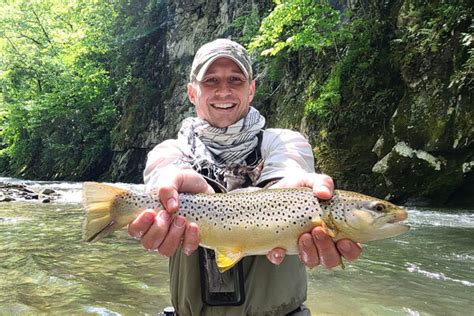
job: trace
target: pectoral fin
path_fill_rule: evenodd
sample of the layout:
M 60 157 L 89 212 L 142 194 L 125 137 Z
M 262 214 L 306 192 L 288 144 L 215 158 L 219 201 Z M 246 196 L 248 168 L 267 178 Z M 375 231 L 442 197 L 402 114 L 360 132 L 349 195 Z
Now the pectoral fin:
M 338 233 L 337 227 L 336 226 L 331 224 L 331 222 L 329 225 L 320 218 L 317 218 L 312 221 L 315 226 L 319 226 L 322 227 L 326 234 L 327 234 L 332 238 L 336 237 L 336 236 Z
M 226 271 L 231 268 L 241 260 L 244 255 L 241 249 L 237 248 L 218 248 L 214 251 L 216 252 L 216 261 L 219 271 L 222 273 Z

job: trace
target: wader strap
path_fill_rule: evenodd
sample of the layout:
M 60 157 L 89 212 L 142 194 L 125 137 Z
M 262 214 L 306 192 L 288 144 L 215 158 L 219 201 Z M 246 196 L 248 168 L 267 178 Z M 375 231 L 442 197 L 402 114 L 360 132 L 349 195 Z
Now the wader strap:
M 243 268 L 243 264 L 241 260 L 237 265 L 223 273 L 220 273 L 217 267 L 214 251 L 199 246 L 199 258 L 201 286 L 201 295 L 203 303 L 209 306 L 235 306 L 242 305 L 245 300 L 245 294 Z M 217 192 L 228 192 L 225 183 L 219 183 L 224 180 L 215 178 L 216 173 L 211 167 L 201 168 L 197 166 L 196 170 L 200 173 L 213 188 Z M 245 161 L 248 166 L 257 167 L 261 161 L 261 144 L 263 136 L 263 130 L 257 135 L 258 143 L 254 151 L 251 152 Z M 253 181 L 247 173 L 246 180 L 242 187 L 247 187 L 251 185 Z

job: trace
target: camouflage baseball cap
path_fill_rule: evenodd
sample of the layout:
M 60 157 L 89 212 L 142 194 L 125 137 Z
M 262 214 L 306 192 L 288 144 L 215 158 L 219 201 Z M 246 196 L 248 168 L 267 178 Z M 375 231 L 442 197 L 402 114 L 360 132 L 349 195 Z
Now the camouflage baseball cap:
M 198 49 L 194 58 L 191 70 L 190 77 L 191 81 L 197 80 L 198 81 L 202 80 L 209 66 L 217 59 L 223 57 L 231 59 L 239 66 L 246 77 L 251 81 L 253 76 L 252 70 L 252 66 L 250 58 L 247 52 L 243 46 L 229 39 L 217 39 L 205 44 Z

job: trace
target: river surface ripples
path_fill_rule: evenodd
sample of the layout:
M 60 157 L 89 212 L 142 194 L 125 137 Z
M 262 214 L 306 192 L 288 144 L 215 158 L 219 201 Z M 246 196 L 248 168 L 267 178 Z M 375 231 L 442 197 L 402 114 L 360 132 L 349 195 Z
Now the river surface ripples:
M 1 178 L 0 181 L 24 183 L 33 188 L 51 188 L 61 193 L 61 198 L 50 204 L 30 202 L 16 202 L 0 203 L 0 303 L 0 315 L 59 314 L 121 315 L 156 314 L 170 304 L 168 267 L 167 260 L 152 252 L 145 252 L 137 241 L 129 237 L 125 230 L 115 233 L 115 237 L 93 244 L 84 244 L 81 240 L 81 230 L 83 214 L 81 206 L 81 185 L 77 183 L 55 182 L 30 182 Z M 314 315 L 471 315 L 474 308 L 474 210 L 459 209 L 408 208 L 409 218 L 407 222 L 412 228 L 407 234 L 391 239 L 364 244 L 362 257 L 352 263 L 347 263 L 344 270 L 338 268 L 330 271 L 320 268 L 309 270 L 308 304 Z M 141 185 L 120 184 L 141 191 Z

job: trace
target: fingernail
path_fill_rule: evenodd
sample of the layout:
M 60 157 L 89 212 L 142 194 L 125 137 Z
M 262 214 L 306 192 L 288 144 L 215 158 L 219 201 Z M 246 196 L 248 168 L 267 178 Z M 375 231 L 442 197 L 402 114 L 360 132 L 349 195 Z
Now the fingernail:
M 183 252 L 186 256 L 190 256 L 192 252 L 190 248 L 185 247 L 184 249 L 183 247 Z
M 346 252 L 350 252 L 352 248 L 350 243 L 346 242 L 343 241 L 338 244 L 338 247 L 341 251 Z
M 152 213 L 145 213 L 143 217 L 143 220 L 147 223 L 153 223 L 155 218 L 155 215 Z
M 302 242 L 304 246 L 309 247 L 310 245 L 311 247 L 312 241 L 309 239 L 304 238 Z
M 283 256 L 279 253 L 277 252 L 273 252 L 272 255 L 272 263 L 278 265 L 282 262 L 282 260 Z
M 159 245 L 160 247 L 161 242 L 160 240 L 156 240 L 153 245 L 151 249 L 149 250 L 154 251 L 158 251 Z
M 328 199 L 332 197 L 332 193 L 331 192 L 327 186 L 321 185 L 316 188 L 316 191 L 321 198 L 323 198 Z
M 155 244 L 151 247 L 153 248 L 145 249 L 147 252 L 158 252 L 158 248 L 159 244 L 157 245 L 156 246 L 156 241 Z
M 186 221 L 185 220 L 183 217 L 178 217 L 180 216 L 176 217 L 174 221 L 174 225 L 179 228 L 185 227 L 184 226 Z
M 173 198 L 169 198 L 171 199 L 168 199 L 166 206 L 168 207 L 165 207 L 169 210 L 174 208 L 176 205 L 176 200 Z
M 170 214 L 166 211 L 164 210 L 160 212 L 159 217 L 164 221 L 168 221 L 170 217 Z
M 144 234 L 144 233 L 143 231 L 139 231 L 135 236 L 134 238 L 138 240 L 141 240 Z

